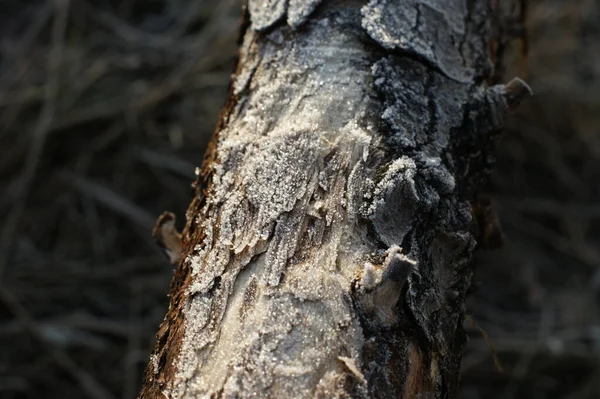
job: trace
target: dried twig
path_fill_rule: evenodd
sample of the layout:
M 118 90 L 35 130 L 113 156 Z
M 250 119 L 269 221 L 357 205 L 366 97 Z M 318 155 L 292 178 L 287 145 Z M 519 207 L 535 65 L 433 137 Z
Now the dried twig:
M 29 332 L 37 341 L 41 343 L 46 351 L 51 355 L 55 362 L 77 381 L 79 385 L 89 398 L 96 399 L 110 399 L 114 397 L 90 374 L 77 365 L 64 351 L 60 350 L 55 347 L 48 344 L 42 332 L 36 322 L 26 309 L 22 306 L 14 295 L 5 288 L 0 287 L 0 300 L 4 303 L 14 316 L 22 322 L 27 328 Z
M 62 176 L 64 181 L 83 194 L 86 195 L 125 217 L 145 230 L 151 231 L 154 224 L 154 218 L 147 212 L 135 204 L 113 191 L 99 184 L 65 171 Z
M 48 60 L 48 82 L 45 89 L 45 102 L 32 135 L 32 141 L 25 165 L 17 184 L 13 207 L 9 214 L 0 237 L 0 287 L 2 284 L 3 272 L 7 263 L 21 216 L 25 208 L 25 202 L 37 170 L 55 112 L 56 108 L 56 100 L 59 84 L 59 70 L 62 60 L 68 13 L 70 0 L 54 0 L 54 21 L 52 33 L 52 41 L 53 45 Z

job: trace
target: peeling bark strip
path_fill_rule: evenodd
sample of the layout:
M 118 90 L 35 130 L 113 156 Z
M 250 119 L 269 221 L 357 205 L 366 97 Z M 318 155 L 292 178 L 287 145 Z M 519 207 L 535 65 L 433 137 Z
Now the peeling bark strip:
M 525 92 L 520 81 L 512 81 L 508 94 L 503 86 L 485 87 L 491 69 L 487 53 L 488 1 L 461 0 L 351 1 L 249 0 L 240 59 L 228 103 L 197 184 L 202 188 L 188 210 L 181 258 L 172 284 L 170 309 L 158 333 L 158 343 L 146 372 L 141 398 L 258 397 L 275 398 L 334 397 L 377 398 L 454 397 L 457 388 L 461 355 L 466 339 L 462 328 L 464 300 L 471 276 L 469 262 L 474 244 L 470 200 L 489 172 L 493 140 L 509 104 L 513 106 Z

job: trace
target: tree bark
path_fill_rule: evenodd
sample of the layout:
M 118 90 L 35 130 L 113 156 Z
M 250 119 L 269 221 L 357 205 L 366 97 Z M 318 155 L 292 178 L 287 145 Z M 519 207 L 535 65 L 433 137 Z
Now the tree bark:
M 456 396 L 462 351 L 467 340 L 463 331 L 464 301 L 471 278 L 470 262 L 476 227 L 469 202 L 487 179 L 494 142 L 506 110 L 519 100 L 526 87 L 518 80 L 507 86 L 486 86 L 492 71 L 488 50 L 490 8 L 487 0 L 328 1 L 310 0 L 250 0 L 244 11 L 239 62 L 231 84 L 230 95 L 196 183 L 197 193 L 186 214 L 187 222 L 182 235 L 182 254 L 172 282 L 170 307 L 157 335 L 158 342 L 148 366 L 140 398 L 253 397 L 284 398 L 318 397 L 399 398 Z

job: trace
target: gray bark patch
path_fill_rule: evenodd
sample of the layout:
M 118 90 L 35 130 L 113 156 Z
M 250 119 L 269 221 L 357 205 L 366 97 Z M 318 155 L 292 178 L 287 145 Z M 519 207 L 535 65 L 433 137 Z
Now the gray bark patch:
M 257 31 L 261 31 L 269 28 L 281 20 L 287 15 L 287 24 L 294 29 L 302 25 L 321 2 L 323 0 L 249 0 L 248 7 L 251 16 L 252 28 Z
M 466 0 L 410 0 L 406 1 L 372 0 L 362 9 L 362 25 L 372 39 L 387 50 L 401 50 L 418 55 L 438 68 L 447 76 L 461 82 L 467 82 L 474 76 L 471 66 L 464 61 L 461 52 L 461 43 L 465 34 L 465 25 L 464 21 L 467 15 Z

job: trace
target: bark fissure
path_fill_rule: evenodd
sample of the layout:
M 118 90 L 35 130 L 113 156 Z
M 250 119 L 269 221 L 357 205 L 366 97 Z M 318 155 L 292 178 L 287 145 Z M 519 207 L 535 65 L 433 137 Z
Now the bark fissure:
M 472 185 L 470 163 L 456 160 L 473 155 L 486 168 L 490 153 L 476 155 L 471 144 L 488 149 L 488 133 L 500 125 L 506 106 L 501 87 L 490 88 L 472 79 L 483 74 L 481 60 L 488 58 L 478 36 L 485 36 L 485 12 L 470 17 L 463 1 L 455 0 L 445 12 L 441 0 L 415 0 L 404 3 L 373 0 L 366 4 L 332 1 L 320 8 L 319 1 L 249 1 L 249 24 L 240 48 L 240 58 L 227 106 L 197 182 L 201 190 L 188 209 L 182 259 L 174 277 L 170 310 L 161 328 L 141 397 L 380 397 L 453 396 L 457 387 L 461 352 L 465 339 L 462 331 L 463 305 L 471 274 L 468 264 L 473 247 L 471 207 L 458 188 Z M 470 52 L 461 51 L 468 42 Z

